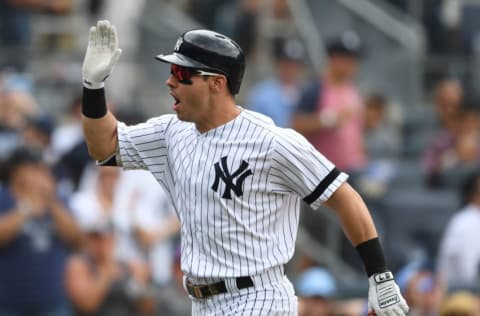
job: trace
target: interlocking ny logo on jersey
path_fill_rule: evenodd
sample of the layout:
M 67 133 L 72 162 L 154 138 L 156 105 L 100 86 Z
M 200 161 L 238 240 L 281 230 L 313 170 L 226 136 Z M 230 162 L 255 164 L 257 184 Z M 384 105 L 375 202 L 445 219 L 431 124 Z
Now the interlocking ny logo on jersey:
M 215 173 L 215 179 L 213 184 L 211 188 L 217 193 L 220 179 L 225 183 L 225 189 L 223 193 L 222 198 L 231 199 L 231 191 L 233 191 L 238 198 L 243 195 L 242 187 L 243 183 L 248 176 L 252 175 L 252 171 L 248 168 L 249 164 L 245 161 L 243 159 L 241 165 L 232 173 L 228 170 L 227 163 L 227 156 L 225 156 L 220 159 L 220 162 L 216 162 L 214 165 Z

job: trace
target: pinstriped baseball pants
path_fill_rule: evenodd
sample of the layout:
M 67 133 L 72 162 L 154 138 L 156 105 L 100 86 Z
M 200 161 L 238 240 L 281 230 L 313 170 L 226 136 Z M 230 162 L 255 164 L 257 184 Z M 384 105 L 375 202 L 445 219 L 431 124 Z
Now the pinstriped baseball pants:
M 228 292 L 223 294 L 215 295 L 205 299 L 196 299 L 192 297 L 192 316 L 238 316 L 242 315 L 249 316 L 294 316 L 298 315 L 297 299 L 292 285 L 283 272 L 283 268 L 273 268 L 268 271 L 258 275 L 252 276 L 254 286 L 240 290 L 236 287 L 235 278 L 225 280 L 227 286 Z

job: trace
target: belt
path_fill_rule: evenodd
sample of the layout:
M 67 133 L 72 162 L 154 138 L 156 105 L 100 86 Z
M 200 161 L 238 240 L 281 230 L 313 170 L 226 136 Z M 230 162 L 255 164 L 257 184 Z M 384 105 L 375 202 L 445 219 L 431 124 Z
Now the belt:
M 216 283 L 205 285 L 194 285 L 187 279 L 186 283 L 186 287 L 189 294 L 195 298 L 200 299 L 207 298 L 214 295 L 225 293 L 228 291 L 226 286 L 225 281 L 220 281 Z M 245 277 L 238 277 L 235 279 L 238 289 L 242 289 L 254 286 L 253 279 L 249 276 Z

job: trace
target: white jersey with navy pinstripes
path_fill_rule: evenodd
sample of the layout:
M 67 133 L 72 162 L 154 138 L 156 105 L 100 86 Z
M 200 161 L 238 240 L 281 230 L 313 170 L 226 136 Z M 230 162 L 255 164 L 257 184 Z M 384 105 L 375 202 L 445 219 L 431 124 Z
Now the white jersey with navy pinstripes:
M 181 267 L 188 277 L 210 280 L 258 274 L 270 268 L 286 264 L 293 254 L 298 225 L 300 204 L 302 199 L 316 209 L 347 179 L 347 175 L 337 170 L 333 164 L 322 155 L 301 135 L 290 129 L 279 128 L 266 116 L 243 109 L 236 118 L 223 125 L 200 134 L 193 123 L 181 121 L 174 115 L 164 115 L 135 126 L 126 126 L 122 123 L 118 124 L 119 149 L 117 155 L 117 163 L 127 169 L 142 168 L 149 170 L 169 194 L 181 222 Z

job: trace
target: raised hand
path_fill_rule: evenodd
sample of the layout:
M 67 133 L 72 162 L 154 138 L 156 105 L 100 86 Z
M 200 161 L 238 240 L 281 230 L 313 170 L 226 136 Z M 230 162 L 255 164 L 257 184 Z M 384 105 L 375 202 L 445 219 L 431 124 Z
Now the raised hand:
M 104 81 L 111 73 L 115 64 L 118 60 L 122 52 L 122 51 L 118 46 L 118 39 L 115 27 L 107 20 L 97 21 L 97 26 L 91 26 L 89 33 L 88 45 L 82 68 L 83 81 L 84 86 L 90 89 L 98 89 L 104 87 Z

